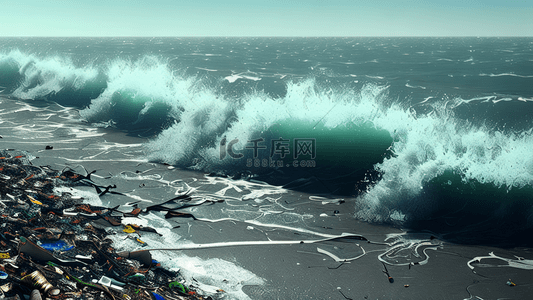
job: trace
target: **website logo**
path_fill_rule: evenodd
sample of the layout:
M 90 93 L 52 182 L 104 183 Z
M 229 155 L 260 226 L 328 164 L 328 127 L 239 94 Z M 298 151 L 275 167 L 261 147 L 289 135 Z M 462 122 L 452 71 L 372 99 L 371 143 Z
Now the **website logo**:
M 247 159 L 246 163 L 247 167 L 315 167 L 316 163 L 314 159 L 316 158 L 316 139 L 312 138 L 296 138 L 292 140 L 281 137 L 269 141 L 268 143 L 263 137 L 255 139 L 249 140 L 242 151 L 250 154 Z M 237 151 L 232 147 L 240 141 L 237 139 L 233 139 L 228 143 L 226 137 L 223 137 L 220 143 L 220 160 L 224 159 L 228 156 L 234 159 L 242 159 L 246 154 Z M 268 159 L 264 156 L 268 153 Z M 292 157 L 292 161 L 288 158 Z

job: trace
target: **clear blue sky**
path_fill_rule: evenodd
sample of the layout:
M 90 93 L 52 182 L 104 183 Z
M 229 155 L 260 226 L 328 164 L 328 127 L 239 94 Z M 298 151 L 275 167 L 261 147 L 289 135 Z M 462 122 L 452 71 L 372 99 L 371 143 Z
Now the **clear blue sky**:
M 533 36 L 533 0 L 349 0 L 139 0 L 2 0 L 0 11 L 0 36 Z

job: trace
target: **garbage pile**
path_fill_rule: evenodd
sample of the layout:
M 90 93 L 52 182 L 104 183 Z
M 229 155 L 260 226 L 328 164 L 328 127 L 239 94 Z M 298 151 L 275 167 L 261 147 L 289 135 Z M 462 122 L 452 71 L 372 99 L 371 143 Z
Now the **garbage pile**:
M 107 192 L 115 186 L 104 187 L 96 185 L 90 178 L 92 172 L 82 175 L 69 168 L 58 171 L 48 166 L 33 166 L 26 154 L 16 155 L 11 151 L 0 151 L 0 212 L 2 219 L 0 226 L 0 299 L 124 299 L 128 300 L 145 299 L 213 299 L 208 296 L 203 296 L 191 286 L 187 287 L 183 278 L 179 272 L 166 269 L 153 259 L 149 251 L 117 252 L 113 247 L 113 243 L 107 236 L 106 228 L 114 227 L 130 233 L 142 231 L 157 232 L 152 228 L 144 227 L 133 224 L 124 225 L 120 222 L 123 216 L 137 216 L 142 209 L 136 208 L 129 212 L 121 212 L 116 209 L 89 205 L 67 193 L 58 194 L 56 187 L 65 186 L 87 185 L 94 186 L 101 195 Z M 167 209 L 170 218 L 176 214 L 172 209 Z M 141 244 L 146 244 L 139 237 L 134 238 Z

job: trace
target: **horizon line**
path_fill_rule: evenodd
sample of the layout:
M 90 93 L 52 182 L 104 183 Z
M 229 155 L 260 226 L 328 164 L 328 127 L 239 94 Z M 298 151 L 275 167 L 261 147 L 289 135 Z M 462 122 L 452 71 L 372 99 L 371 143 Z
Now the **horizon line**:
M 469 38 L 525 38 L 533 38 L 533 35 L 518 35 L 514 36 L 500 35 L 496 35 L 492 36 L 488 35 L 456 35 L 458 36 L 450 35 L 433 35 L 435 36 L 427 35 L 393 35 L 389 36 L 385 35 L 367 36 L 351 36 L 333 35 L 329 36 L 325 35 L 315 36 L 312 35 L 308 36 L 271 36 L 267 35 L 263 36 L 245 36 L 233 35 L 223 36 L 209 35 L 185 36 L 157 35 L 153 36 L 149 35 L 141 35 L 137 36 L 131 35 L 101 36 L 83 35 L 78 36 L 70 35 L 44 36 L 38 35 L 22 35 L 4 36 L 0 35 L 0 38 L 83 38 L 157 38 Z

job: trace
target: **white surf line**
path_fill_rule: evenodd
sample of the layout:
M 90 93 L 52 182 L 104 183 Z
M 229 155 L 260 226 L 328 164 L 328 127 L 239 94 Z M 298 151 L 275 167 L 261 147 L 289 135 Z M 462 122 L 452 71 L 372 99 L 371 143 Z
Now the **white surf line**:
M 146 251 L 169 251 L 190 250 L 225 247 L 244 246 L 272 245 L 280 245 L 303 244 L 310 244 L 333 240 L 336 239 L 346 237 L 361 237 L 360 235 L 354 234 L 344 233 L 340 235 L 336 235 L 326 238 L 322 239 L 310 240 L 299 240 L 277 241 L 270 240 L 266 241 L 250 241 L 228 242 L 224 242 L 201 244 L 189 244 L 174 248 L 162 248 L 146 249 Z
M 495 259 L 502 260 L 508 263 L 507 265 L 488 265 L 491 267 L 512 267 L 527 270 L 533 270 L 533 260 L 521 258 L 522 257 L 517 257 L 517 260 L 500 257 L 494 254 L 494 252 L 490 252 L 488 256 L 482 256 L 476 257 L 467 262 L 468 267 L 472 270 L 474 270 L 474 266 L 472 266 L 472 263 L 477 262 L 481 262 L 482 259 Z
M 107 154 L 111 151 L 109 149 L 105 149 L 107 150 L 104 150 L 96 154 L 89 156 L 84 157 L 84 159 L 94 159 L 96 157 L 101 155 L 102 154 Z M 85 150 L 87 150 L 86 148 Z
M 317 247 L 317 252 L 324 254 L 331 257 L 332 258 L 337 262 L 348 262 L 356 260 L 369 253 L 376 252 L 386 251 L 388 249 L 379 249 L 367 251 L 361 246 L 359 244 L 355 244 L 358 246 L 362 249 L 363 253 L 363 254 L 356 256 L 357 257 L 342 259 L 340 258 L 334 254 L 326 250 Z M 298 251 L 296 252 L 311 254 L 317 254 L 315 253 L 302 251 Z
M 197 220 L 209 222 L 214 223 L 224 221 L 231 221 L 242 222 L 258 226 L 273 228 L 277 228 L 284 229 L 291 231 L 296 231 L 298 232 L 310 234 L 327 238 L 339 238 L 339 235 L 335 235 L 317 232 L 306 229 L 300 228 L 281 225 L 275 224 L 267 224 L 261 223 L 255 220 L 240 220 L 232 218 L 223 218 L 214 220 L 202 218 L 198 218 Z M 342 233 L 354 237 L 358 237 L 366 239 L 364 236 L 356 234 Z
M 426 250 L 436 250 L 440 247 L 438 246 L 425 248 L 422 252 L 423 252 L 426 258 L 423 260 L 416 263 L 411 262 L 405 263 L 399 263 L 393 264 L 383 259 L 383 257 L 400 248 L 408 248 L 412 247 L 415 243 L 414 242 L 410 242 L 408 247 L 405 243 L 403 243 L 395 246 L 383 253 L 378 256 L 378 260 L 382 262 L 383 263 L 396 266 L 415 265 L 426 265 L 429 260 L 429 256 L 426 252 Z M 431 242 L 422 242 L 415 247 L 415 253 L 418 253 L 418 248 L 422 246 L 426 246 L 435 245 Z
M 228 189 L 233 189 L 238 192 L 242 192 L 242 189 L 241 189 L 237 186 L 231 183 L 226 183 L 228 186 L 214 193 L 216 195 L 221 197 L 225 196 L 226 191 L 230 190 Z
M 142 147 L 143 144 L 140 143 L 136 144 L 131 144 L 113 143 L 105 141 L 103 142 L 98 142 L 90 143 L 92 144 L 86 146 L 85 149 L 97 149 L 105 151 L 108 150 L 108 151 L 115 150 L 117 150 L 113 148 L 133 148 L 137 147 L 138 148 Z M 90 148 L 89 146 L 95 146 L 94 148 Z
M 274 201 L 274 203 L 278 205 L 282 208 L 288 211 L 295 210 L 295 208 L 289 208 L 284 206 L 278 202 L 282 197 L 281 195 L 280 197 L 276 198 L 266 197 L 265 199 L 270 201 L 269 199 L 275 200 Z
M 167 185 L 171 182 L 163 180 L 162 181 L 163 176 L 159 174 L 155 173 L 154 174 L 142 175 L 142 173 L 136 173 L 129 171 L 122 171 L 124 172 L 120 172 L 118 176 L 126 180 L 133 181 L 151 181 L 163 183 Z M 125 173 L 130 173 L 134 175 L 130 176 Z
M 97 159 L 79 159 L 63 158 L 64 160 L 74 162 L 134 162 L 147 163 L 150 161 L 143 159 Z
M 340 202 L 346 200 L 343 198 L 329 198 L 318 196 L 309 196 L 309 200 L 314 201 L 321 201 L 322 205 L 340 203 Z
M 365 255 L 366 255 L 366 252 L 364 248 L 358 244 L 355 244 L 362 249 L 363 253 L 360 255 L 356 257 L 344 259 L 339 258 L 339 257 L 332 253 L 321 248 L 317 247 L 317 252 L 324 254 L 332 258 L 337 262 L 345 262 L 349 261 L 356 260 Z
M 211 177 L 205 174 L 203 180 L 198 183 L 203 184 L 210 184 L 208 185 L 224 184 L 227 186 L 240 186 L 245 189 L 252 191 L 252 187 L 259 189 L 267 188 L 268 190 L 264 192 L 279 193 L 285 193 L 288 191 L 281 187 L 271 186 L 264 182 L 251 180 L 250 181 L 244 180 L 233 180 L 225 178 Z
M 153 203 L 153 201 L 151 200 L 144 199 L 136 195 L 134 195 L 127 193 L 121 193 L 124 195 L 135 200 L 144 202 Z
M 208 196 L 226 200 L 229 199 L 241 202 L 244 201 L 258 199 L 266 195 L 268 199 L 268 195 L 277 195 L 289 192 L 287 190 L 280 187 L 273 187 L 266 184 L 256 183 L 245 181 L 244 180 L 232 181 L 222 178 L 213 178 L 204 176 L 205 181 L 198 182 L 203 185 L 211 185 L 222 184 L 226 186 L 215 192 L 208 192 Z M 231 189 L 234 189 L 237 193 L 242 193 L 249 190 L 249 193 L 241 196 L 238 198 L 226 195 L 226 192 Z M 294 209 L 286 208 L 288 210 L 292 210 Z M 276 199 L 273 200 L 277 203 Z
M 84 139 L 79 139 L 59 140 L 55 140 L 52 142 L 48 139 L 45 141 L 34 141 L 36 140 L 28 141 L 19 141 L 13 140 L 15 141 L 10 141 L 10 143 L 27 144 L 46 144 L 48 145 L 53 144 L 57 144 L 66 143 L 64 144 L 73 143 L 78 143 Z M 80 148 L 59 148 L 57 149 L 53 149 L 56 150 L 80 150 Z
M 142 176 L 144 174 L 150 171 L 157 170 L 157 168 L 153 168 L 139 173 L 128 171 L 122 171 L 117 175 L 113 175 L 110 173 L 112 176 L 116 176 L 123 175 L 122 179 L 130 181 L 151 181 L 165 185 L 176 189 L 175 196 L 186 191 L 185 193 L 190 194 L 199 188 L 192 188 L 185 182 L 181 179 L 177 179 L 172 181 L 170 181 L 163 179 L 164 176 L 156 173 L 152 175 L 148 175 Z M 182 183 L 187 187 L 177 186 L 175 185 L 176 182 Z M 151 187 L 147 186 L 143 186 L 143 188 L 158 188 L 161 186 L 155 186 Z M 130 173 L 136 176 L 128 177 L 125 173 Z M 193 198 L 198 198 L 201 196 L 189 195 Z M 224 197 L 219 198 L 224 200 Z M 160 178 L 156 178 L 157 175 Z M 103 176 L 99 178 L 104 178 Z
M 415 265 L 415 264 L 419 265 L 423 265 L 427 264 L 429 260 L 429 256 L 426 251 L 429 250 L 434 250 L 434 251 L 438 250 L 439 247 L 437 246 L 433 247 L 430 247 L 424 248 L 422 252 L 423 252 L 426 258 L 422 261 L 415 263 L 411 262 L 410 265 Z M 418 245 L 415 250 L 416 251 L 417 247 L 418 249 Z M 419 246 L 421 246 L 420 244 Z

